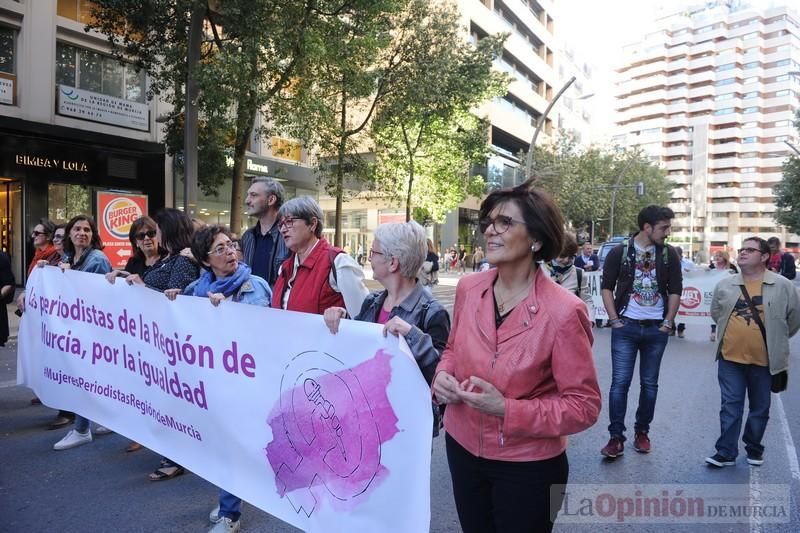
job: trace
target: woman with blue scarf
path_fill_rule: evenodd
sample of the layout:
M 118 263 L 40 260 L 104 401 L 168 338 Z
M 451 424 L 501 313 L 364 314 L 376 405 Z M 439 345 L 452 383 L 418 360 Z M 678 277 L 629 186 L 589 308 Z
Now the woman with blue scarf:
M 269 308 L 272 296 L 270 288 L 265 280 L 251 274 L 251 268 L 244 263 L 238 261 L 236 248 L 229 229 L 222 225 L 211 225 L 196 231 L 191 246 L 192 255 L 206 269 L 200 278 L 186 287 L 182 294 L 208 298 L 215 307 L 224 300 Z M 211 514 L 210 519 L 217 524 L 211 531 L 237 531 L 239 526 L 241 499 L 220 488 L 219 505 Z M 165 295 L 172 301 L 182 291 L 178 289 L 165 290 Z

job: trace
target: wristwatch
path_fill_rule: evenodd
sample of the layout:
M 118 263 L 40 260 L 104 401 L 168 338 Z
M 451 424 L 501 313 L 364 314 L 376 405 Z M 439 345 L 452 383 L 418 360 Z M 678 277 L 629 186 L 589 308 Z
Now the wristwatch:
M 667 319 L 666 319 L 662 321 L 662 327 L 665 327 L 671 330 L 672 329 L 674 328 L 674 325 L 672 321 Z

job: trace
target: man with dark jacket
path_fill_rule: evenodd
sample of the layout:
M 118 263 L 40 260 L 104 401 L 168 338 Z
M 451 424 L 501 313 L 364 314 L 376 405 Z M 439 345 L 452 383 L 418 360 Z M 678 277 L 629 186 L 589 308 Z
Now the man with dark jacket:
M 656 402 L 660 364 L 669 337 L 672 333 L 682 291 L 682 274 L 680 258 L 674 249 L 663 241 L 669 236 L 674 212 L 669 208 L 652 205 L 643 209 L 638 216 L 639 231 L 633 237 L 626 239 L 609 253 L 604 263 L 602 285 L 602 296 L 612 329 L 612 382 L 609 395 L 610 441 L 601 451 L 602 455 L 613 459 L 623 454 L 625 437 L 625 418 L 628 394 L 638 351 L 641 388 L 636 415 L 634 449 L 641 453 L 648 453 L 652 447 L 648 436 Z
M 796 275 L 795 259 L 791 253 L 781 251 L 781 242 L 779 238 L 775 237 L 771 237 L 767 241 L 770 251 L 770 257 L 767 266 L 769 270 L 773 271 L 790 280 L 795 279 Z
M 574 265 L 577 267 L 582 269 L 587 272 L 591 272 L 599 270 L 600 266 L 599 256 L 595 252 L 594 254 L 592 243 L 586 240 L 581 246 L 579 255 L 575 258 Z
M 246 212 L 249 216 L 257 218 L 256 224 L 245 232 L 240 239 L 244 261 L 252 269 L 252 274 L 260 277 L 267 281 L 270 287 L 274 285 L 280 265 L 289 257 L 290 253 L 278 229 L 278 211 L 283 202 L 285 193 L 282 185 L 276 179 L 257 177 L 252 179 L 245 202 Z

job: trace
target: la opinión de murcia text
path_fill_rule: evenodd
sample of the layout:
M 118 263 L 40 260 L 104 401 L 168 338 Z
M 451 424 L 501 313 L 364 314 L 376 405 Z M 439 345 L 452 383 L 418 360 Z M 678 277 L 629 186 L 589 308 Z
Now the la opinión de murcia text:
M 26 299 L 26 309 L 38 312 L 44 317 L 53 317 L 68 321 L 78 322 L 110 331 L 118 331 L 148 344 L 166 357 L 163 365 L 152 362 L 139 350 L 131 349 L 124 343 L 114 346 L 91 340 L 91 348 L 79 336 L 74 336 L 68 324 L 57 331 L 44 320 L 41 325 L 41 341 L 47 347 L 56 351 L 90 361 L 92 365 L 113 365 L 141 375 L 146 384 L 203 409 L 208 410 L 204 383 L 201 379 L 195 384 L 188 383 L 181 378 L 177 370 L 171 369 L 179 364 L 212 370 L 220 367 L 227 373 L 254 379 L 256 375 L 256 365 L 254 357 L 249 353 L 241 353 L 236 341 L 230 341 L 224 350 L 208 345 L 192 342 L 192 334 L 163 332 L 156 321 L 147 322 L 141 314 L 131 315 L 125 309 L 117 316 L 94 305 L 88 305 L 81 297 L 70 301 L 63 301 L 60 295 L 56 298 L 35 295 L 33 289 Z

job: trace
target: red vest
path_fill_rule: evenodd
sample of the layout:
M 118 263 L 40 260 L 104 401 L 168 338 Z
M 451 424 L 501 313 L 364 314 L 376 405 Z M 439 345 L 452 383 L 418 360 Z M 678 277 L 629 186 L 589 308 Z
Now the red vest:
M 341 293 L 334 291 L 329 284 L 329 277 L 331 270 L 334 266 L 334 258 L 343 251 L 332 246 L 323 238 L 318 242 L 309 256 L 299 266 L 287 303 L 287 310 L 319 314 L 323 314 L 326 309 L 336 306 L 344 308 L 344 301 Z M 283 295 L 293 274 L 295 257 L 296 253 L 292 253 L 289 258 L 284 261 L 281 267 L 281 274 L 277 277 L 273 290 L 272 308 L 282 308 Z

